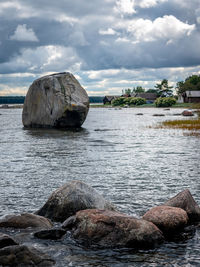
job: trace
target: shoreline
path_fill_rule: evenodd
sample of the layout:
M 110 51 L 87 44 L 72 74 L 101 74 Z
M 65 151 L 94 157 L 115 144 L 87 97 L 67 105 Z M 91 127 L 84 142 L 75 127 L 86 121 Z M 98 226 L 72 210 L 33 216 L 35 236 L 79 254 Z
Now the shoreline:
M 174 109 L 178 108 L 189 109 L 196 109 L 194 105 L 196 104 L 192 103 L 179 103 L 169 107 L 157 107 L 153 104 L 147 104 L 136 106 L 125 107 L 117 106 L 108 105 L 100 104 L 90 104 L 89 108 L 114 108 L 112 109 L 118 108 L 116 109 L 122 108 L 120 109 L 129 108 L 148 108 L 165 109 Z M 1 104 L 0 107 L 0 109 L 18 109 L 23 108 L 23 104 Z

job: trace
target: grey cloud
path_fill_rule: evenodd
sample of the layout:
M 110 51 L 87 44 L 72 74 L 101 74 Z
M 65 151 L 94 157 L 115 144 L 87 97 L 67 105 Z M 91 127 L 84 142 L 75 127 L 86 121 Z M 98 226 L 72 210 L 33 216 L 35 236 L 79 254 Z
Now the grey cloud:
M 134 70 L 143 79 L 150 80 L 156 77 L 160 79 L 160 77 L 163 73 L 160 68 L 200 66 L 200 55 L 199 51 L 200 41 L 200 26 L 200 22 L 199 0 L 193 0 L 189 1 L 183 0 L 173 0 L 160 3 L 152 7 L 142 8 L 137 5 L 135 8 L 136 13 L 132 14 L 127 14 L 123 17 L 118 13 L 113 11 L 117 0 L 98 0 L 88 1 L 78 0 L 74 1 L 62 0 L 56 2 L 52 0 L 45 0 L 39 1 L 29 0 L 25 1 L 19 0 L 13 0 L 7 9 L 0 10 L 0 73 L 23 73 L 28 72 L 40 75 L 46 72 L 65 71 L 65 70 L 76 71 L 86 84 L 93 82 L 84 72 L 96 70 L 106 70 L 113 69 L 117 70 L 126 69 L 127 73 L 123 71 L 124 79 Z M 127 25 L 128 21 L 139 19 L 149 19 L 149 25 L 158 18 L 162 18 L 166 15 L 171 15 L 181 22 L 190 26 L 195 24 L 195 29 L 181 31 L 172 35 L 170 31 L 167 37 L 162 35 L 151 40 L 143 40 L 147 37 L 147 33 L 139 38 L 135 38 L 135 32 L 128 31 L 126 26 L 122 29 L 117 26 L 119 23 Z M 25 38 L 20 41 L 10 37 L 14 35 L 18 25 L 26 25 L 26 29 L 31 29 L 39 41 L 31 42 Z M 109 71 L 105 77 L 114 81 Z M 107 30 L 116 34 L 102 34 L 109 31 Z M 121 72 L 115 78 L 120 79 Z M 1 0 L 0 4 L 9 1 Z M 47 60 L 55 55 L 55 59 Z M 156 68 L 160 70 L 152 74 Z M 146 30 L 147 24 L 145 24 L 144 31 Z M 4 84 L 9 83 L 5 79 Z M 52 49 L 48 50 L 48 47 L 52 47 Z M 61 53 L 60 57 L 57 55 Z

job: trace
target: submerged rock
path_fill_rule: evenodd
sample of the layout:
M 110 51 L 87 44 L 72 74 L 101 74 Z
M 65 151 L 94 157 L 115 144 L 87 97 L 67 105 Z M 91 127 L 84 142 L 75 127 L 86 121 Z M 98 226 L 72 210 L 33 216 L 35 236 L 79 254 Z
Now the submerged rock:
M 177 195 L 170 199 L 166 202 L 163 204 L 166 206 L 176 207 L 181 208 L 186 211 L 191 222 L 200 221 L 200 208 L 197 203 L 196 203 L 189 190 L 187 189 L 183 191 L 177 194 Z
M 189 219 L 188 218 L 187 214 L 183 209 L 179 208 L 172 207 L 166 206 L 157 206 L 147 211 L 143 217 L 143 219 L 153 223 L 165 234 L 171 234 L 177 231 L 181 231 L 187 224 Z
M 194 113 L 192 111 L 188 110 L 184 110 L 182 113 L 183 116 L 194 116 Z
M 34 81 L 30 87 L 26 96 L 23 109 L 22 120 L 25 127 L 54 127 L 58 128 L 73 127 L 80 127 L 85 120 L 88 112 L 89 106 L 89 100 L 88 96 L 86 92 L 81 86 L 74 76 L 70 73 L 57 73 L 51 75 L 45 76 Z
M 8 246 L 18 245 L 18 244 L 13 238 L 8 235 L 1 233 L 0 234 L 0 249 L 1 249 Z
M 36 214 L 49 218 L 54 221 L 58 221 L 62 222 L 68 218 L 76 213 L 77 211 L 82 210 L 95 208 L 102 209 L 108 209 L 113 210 L 114 206 L 103 198 L 97 191 L 88 185 L 83 182 L 79 181 L 71 181 L 73 182 L 67 183 L 53 192 L 45 204 Z
M 28 247 L 23 245 L 14 245 L 16 246 L 11 246 L 0 249 L 0 264 L 4 266 L 42 266 L 40 267 L 49 266 L 53 266 L 56 262 L 52 259 L 46 254 L 39 251 L 32 247 Z
M 27 213 L 23 213 L 25 214 L 15 215 L 10 215 L 4 216 L 1 218 L 0 219 L 0 227 L 7 228 L 15 228 L 24 229 L 29 227 L 34 228 L 38 228 L 49 229 L 52 227 L 52 223 L 46 218 L 33 214 Z
M 166 115 L 164 114 L 153 114 L 154 117 L 161 117 L 162 115 L 162 117 Z
M 127 215 L 118 212 L 93 209 L 88 210 L 83 210 L 76 213 L 76 215 L 69 218 L 63 223 L 63 227 L 67 229 L 71 229 L 73 237 L 84 243 L 86 245 L 97 245 L 103 247 L 131 247 L 136 249 L 141 248 L 143 249 L 155 247 L 163 241 L 163 237 L 162 233 L 155 225 L 150 222 L 141 219 L 137 219 Z

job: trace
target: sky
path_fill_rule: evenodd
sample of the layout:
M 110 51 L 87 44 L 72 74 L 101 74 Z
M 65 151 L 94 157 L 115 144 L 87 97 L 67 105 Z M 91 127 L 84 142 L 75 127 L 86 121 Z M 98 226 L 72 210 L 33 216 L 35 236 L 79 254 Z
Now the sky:
M 90 96 L 119 95 L 123 89 L 141 86 L 146 89 L 152 88 L 163 79 L 168 79 L 170 84 L 174 86 L 180 81 L 193 74 L 200 74 L 200 0 L 74 0 L 0 0 L 0 95 L 25 95 L 29 87 L 34 80 L 42 76 L 58 72 L 72 72 Z

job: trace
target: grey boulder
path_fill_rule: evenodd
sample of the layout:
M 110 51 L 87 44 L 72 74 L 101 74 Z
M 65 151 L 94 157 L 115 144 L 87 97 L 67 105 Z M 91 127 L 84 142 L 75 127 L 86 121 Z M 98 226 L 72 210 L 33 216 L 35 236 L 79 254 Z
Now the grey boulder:
M 22 117 L 23 125 L 26 127 L 46 128 L 50 127 L 61 128 L 76 127 L 80 127 L 85 120 L 88 112 L 89 106 L 89 99 L 87 93 L 76 79 L 71 73 L 67 73 L 58 73 L 42 77 L 34 81 L 30 87 L 27 93 L 24 104 Z
M 62 222 L 80 210 L 96 208 L 99 209 L 105 209 L 114 210 L 114 206 L 103 198 L 97 191 L 90 186 L 83 182 L 79 181 L 74 181 L 67 183 L 52 193 L 49 198 L 45 204 L 36 214 L 49 218 L 54 221 Z

